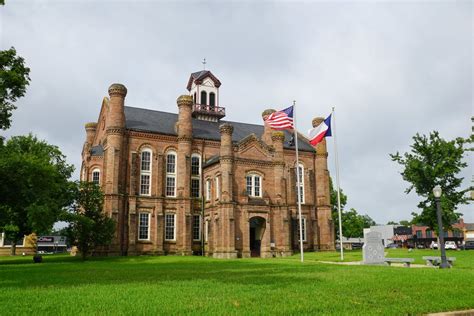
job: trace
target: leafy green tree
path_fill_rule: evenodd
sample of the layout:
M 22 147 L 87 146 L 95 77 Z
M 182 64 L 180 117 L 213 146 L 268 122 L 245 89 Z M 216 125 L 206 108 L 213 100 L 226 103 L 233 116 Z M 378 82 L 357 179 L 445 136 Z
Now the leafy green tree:
M 363 237 L 363 229 L 375 225 L 375 221 L 374 221 L 367 215 L 359 215 L 355 209 L 352 208 L 348 211 L 346 211 L 341 214 L 342 219 L 343 233 L 344 237 L 353 238 L 358 238 Z
M 63 219 L 69 223 L 67 230 L 67 235 L 71 244 L 77 246 L 81 254 L 83 261 L 100 247 L 109 245 L 114 235 L 115 229 L 115 222 L 103 213 L 103 206 L 104 196 L 99 186 L 90 182 L 80 182 L 77 186 L 75 197 L 75 203 L 73 204 L 70 212 L 64 214 Z
M 12 241 L 11 254 L 15 255 L 17 241 L 32 233 L 42 234 L 50 230 L 53 225 L 58 219 L 62 209 L 70 204 L 72 200 L 71 182 L 68 181 L 75 167 L 66 163 L 65 157 L 57 147 L 40 140 L 31 135 L 13 137 L 0 147 L 0 231 L 5 233 L 7 239 Z
M 334 223 L 335 235 L 338 239 L 339 233 L 339 224 L 338 209 L 337 188 L 334 187 L 333 183 L 332 178 L 329 178 L 330 192 L 330 196 L 331 210 L 333 222 Z M 347 203 L 347 196 L 346 196 L 341 187 L 340 192 L 340 196 L 341 212 L 343 212 L 344 208 Z
M 411 151 L 403 154 L 403 156 L 398 153 L 390 154 L 391 159 L 399 164 L 404 168 L 401 174 L 404 180 L 410 183 L 409 187 L 404 191 L 408 194 L 414 190 L 423 200 L 419 202 L 418 207 L 421 211 L 420 213 L 412 213 L 414 217 L 412 222 L 422 223 L 428 226 L 432 229 L 437 229 L 436 205 L 432 190 L 436 185 L 440 185 L 443 191 L 441 198 L 441 206 L 443 213 L 443 224 L 445 229 L 451 228 L 451 224 L 455 222 L 462 214 L 456 212 L 458 205 L 468 203 L 465 194 L 469 189 L 460 189 L 463 179 L 462 177 L 457 177 L 458 173 L 467 166 L 467 162 L 463 162 L 463 158 L 467 150 L 466 145 L 472 142 L 473 138 L 467 139 L 459 138 L 449 141 L 447 141 L 440 137 L 438 131 L 433 131 L 428 136 L 417 134 L 413 137 L 414 142 L 411 146 Z
M 403 220 L 399 222 L 400 225 L 409 227 L 410 226 L 412 225 L 412 222 L 407 220 Z
M 16 49 L 12 47 L 8 50 L 0 51 L 0 129 L 4 130 L 9 128 L 11 124 L 11 119 L 12 111 L 17 108 L 14 103 L 18 98 L 23 97 L 26 91 L 26 87 L 29 85 L 30 79 L 29 75 L 30 69 L 25 66 L 24 59 L 16 54 Z
M 387 222 L 387 225 L 398 225 L 398 223 L 394 221 L 391 221 Z

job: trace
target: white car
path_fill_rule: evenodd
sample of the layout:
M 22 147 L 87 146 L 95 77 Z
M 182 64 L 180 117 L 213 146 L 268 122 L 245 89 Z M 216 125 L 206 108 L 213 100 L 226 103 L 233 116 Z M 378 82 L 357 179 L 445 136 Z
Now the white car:
M 455 242 L 453 241 L 446 241 L 445 244 L 445 249 L 447 250 L 451 249 L 449 250 L 456 250 L 457 248 L 457 246 Z
M 438 243 L 433 241 L 430 246 L 431 249 L 438 249 Z

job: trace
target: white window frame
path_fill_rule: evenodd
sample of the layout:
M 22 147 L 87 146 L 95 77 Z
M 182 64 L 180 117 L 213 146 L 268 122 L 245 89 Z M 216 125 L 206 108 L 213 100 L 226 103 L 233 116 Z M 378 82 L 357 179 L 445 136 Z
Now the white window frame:
M 212 194 L 211 187 L 211 181 L 212 180 L 208 179 L 206 181 L 206 201 L 210 201 L 211 199 Z
M 100 185 L 101 183 L 101 173 L 99 168 L 94 168 L 91 173 L 91 182 L 96 183 L 94 184 Z M 98 180 L 97 183 L 94 179 L 94 174 L 98 174 Z
M 220 177 L 218 176 L 216 176 L 214 180 L 215 182 L 215 196 L 216 200 L 219 200 L 221 195 L 220 188 Z
M 176 184 L 177 174 L 177 155 L 175 151 L 168 151 L 166 155 L 166 172 L 165 191 L 165 195 L 168 197 L 176 197 L 177 183 Z M 174 156 L 174 172 L 172 172 L 168 171 L 168 160 L 169 156 Z M 168 189 L 168 179 L 174 179 L 174 183 L 173 194 L 169 194 Z
M 305 190 L 304 169 L 304 165 L 300 163 L 299 162 L 297 169 L 296 167 L 296 172 L 299 172 L 300 168 L 301 170 L 300 182 L 301 200 L 301 204 L 304 204 L 305 202 Z M 296 196 L 298 199 L 298 177 L 296 177 L 296 183 L 295 188 L 296 192 Z M 295 201 L 298 202 L 298 200 Z
M 202 232 L 201 217 L 200 215 L 194 215 L 193 218 L 193 231 L 192 229 L 193 237 L 193 241 L 200 241 L 201 239 Z M 198 238 L 196 239 L 194 234 L 196 227 L 198 230 Z M 196 226 L 196 218 L 198 219 L 197 223 L 197 228 Z
M 141 151 L 140 156 L 140 178 L 139 195 L 144 196 L 151 196 L 152 180 L 152 172 L 153 154 L 152 150 L 148 148 L 146 148 Z M 149 170 L 147 170 L 143 169 L 143 161 L 142 163 L 144 153 L 149 153 L 150 160 L 149 163 Z M 149 180 L 148 187 L 148 192 L 146 193 L 142 193 L 142 189 L 143 181 L 142 176 L 147 176 Z
M 176 241 L 176 214 L 174 213 L 166 213 L 165 216 L 165 226 L 164 224 L 165 230 L 165 241 Z M 167 220 L 169 216 L 172 216 L 173 218 L 173 238 L 167 238 L 167 228 L 171 226 L 168 226 Z
M 307 229 L 306 216 L 304 215 L 302 215 L 302 220 L 303 224 L 302 229 L 303 227 L 303 242 L 306 242 L 307 240 Z M 297 217 L 297 240 L 300 241 L 300 230 L 299 223 L 300 225 L 299 217 Z
M 196 153 L 191 155 L 191 178 L 190 193 L 191 197 L 192 197 L 196 198 L 201 196 L 201 173 L 202 175 L 201 155 Z M 193 158 L 198 158 L 199 162 L 198 173 L 197 175 L 193 175 L 192 170 L 192 162 Z M 194 180 L 199 182 L 198 189 L 199 187 L 198 195 L 197 197 L 192 195 L 192 181 Z
M 261 175 L 254 173 L 250 173 L 252 174 L 247 174 L 246 177 L 245 182 L 247 194 L 252 197 L 254 197 L 261 198 L 263 193 L 263 180 L 262 182 L 263 177 Z M 256 196 L 255 191 L 256 185 L 255 187 L 256 178 L 259 178 L 259 194 L 257 195 Z M 250 176 L 251 180 L 251 189 L 249 193 L 248 191 L 247 180 Z
M 139 212 L 138 215 L 138 234 L 137 234 L 139 242 L 140 241 L 149 241 L 150 239 L 151 214 L 148 212 Z M 142 215 L 146 215 L 147 217 L 147 238 L 140 238 L 140 231 L 142 226 L 141 223 L 141 217 Z

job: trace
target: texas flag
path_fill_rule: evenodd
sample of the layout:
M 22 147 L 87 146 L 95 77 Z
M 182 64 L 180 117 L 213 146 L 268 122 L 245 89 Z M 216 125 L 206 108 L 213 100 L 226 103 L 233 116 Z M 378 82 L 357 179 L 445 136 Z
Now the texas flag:
M 332 136 L 331 131 L 331 114 L 318 126 L 308 131 L 309 138 L 310 142 L 311 145 L 315 146 L 325 137 L 327 137 Z

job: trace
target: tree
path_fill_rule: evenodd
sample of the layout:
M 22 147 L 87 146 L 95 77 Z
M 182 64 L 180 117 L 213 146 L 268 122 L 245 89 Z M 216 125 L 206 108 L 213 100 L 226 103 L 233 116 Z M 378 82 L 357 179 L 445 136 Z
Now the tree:
M 77 185 L 75 201 L 71 208 L 70 212 L 64 214 L 63 219 L 70 224 L 67 228 L 67 236 L 72 245 L 76 245 L 81 253 L 83 261 L 89 255 L 96 251 L 99 246 L 107 246 L 112 240 L 115 230 L 115 222 L 103 213 L 103 206 L 104 196 L 99 186 L 94 183 L 88 182 L 81 182 Z
M 343 233 L 344 237 L 351 238 L 358 238 L 363 237 L 363 229 L 375 225 L 375 221 L 374 221 L 367 215 L 359 215 L 355 209 L 352 208 L 348 211 L 343 212 L 341 216 L 342 218 Z
M 428 136 L 417 134 L 413 137 L 414 142 L 411 146 L 411 152 L 404 153 L 403 156 L 398 153 L 394 154 L 390 154 L 392 161 L 396 162 L 404 168 L 401 174 L 404 180 L 410 183 L 409 187 L 405 191 L 407 194 L 414 190 L 423 200 L 419 202 L 418 207 L 421 211 L 420 213 L 411 213 L 414 217 L 412 222 L 422 223 L 428 226 L 432 229 L 437 229 L 436 205 L 432 190 L 437 185 L 441 185 L 443 192 L 441 199 L 441 206 L 443 213 L 442 219 L 445 229 L 450 229 L 452 224 L 463 214 L 456 212 L 458 205 L 467 203 L 467 199 L 464 194 L 470 189 L 460 189 L 463 178 L 456 175 L 468 164 L 462 161 L 465 153 L 468 149 L 464 147 L 468 144 L 472 142 L 473 138 L 467 139 L 459 138 L 449 141 L 442 139 L 437 131 L 433 131 Z
M 34 232 L 40 234 L 49 231 L 58 218 L 63 208 L 71 204 L 72 196 L 71 184 L 68 180 L 75 168 L 65 162 L 65 157 L 57 147 L 40 140 L 31 135 L 13 137 L 0 147 L 0 231 L 5 233 L 7 239 L 12 241 L 11 254 L 15 255 L 17 241 Z
M 386 223 L 388 224 L 386 225 L 397 225 L 400 224 L 394 221 L 390 221 Z
M 339 227 L 338 206 L 337 191 L 334 187 L 333 185 L 332 178 L 329 178 L 330 194 L 330 198 L 331 208 L 332 218 L 334 223 L 335 235 L 338 239 L 339 233 Z M 344 193 L 342 189 L 340 187 L 340 198 L 341 212 L 343 213 L 344 208 L 347 202 L 347 197 Z
M 0 51 L 0 129 L 4 130 L 9 128 L 11 124 L 11 119 L 12 111 L 17 108 L 14 103 L 18 98 L 23 97 L 26 91 L 26 87 L 29 85 L 30 79 L 29 75 L 30 71 L 29 67 L 25 67 L 24 59 L 16 54 L 16 49 L 12 47 L 8 50 Z

